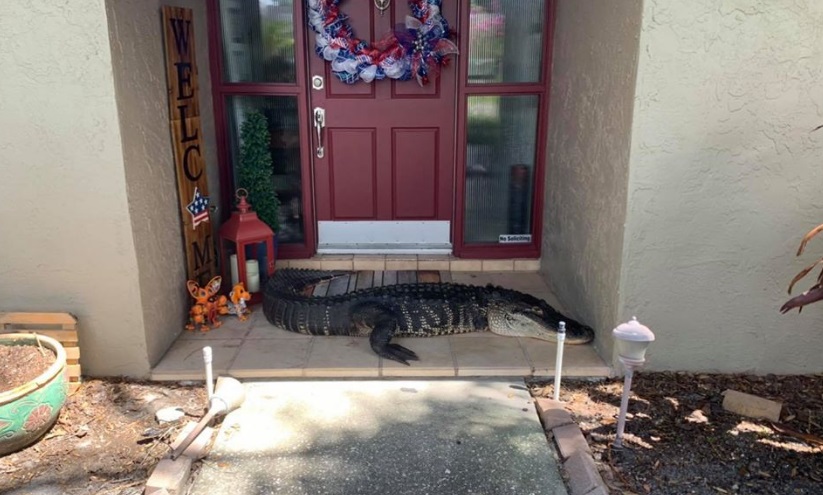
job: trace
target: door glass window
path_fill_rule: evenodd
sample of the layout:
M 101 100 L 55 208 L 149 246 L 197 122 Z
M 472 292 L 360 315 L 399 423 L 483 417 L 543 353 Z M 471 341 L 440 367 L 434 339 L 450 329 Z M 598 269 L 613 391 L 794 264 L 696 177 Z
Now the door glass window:
M 526 237 L 516 237 L 530 234 L 537 146 L 537 127 L 539 100 L 538 95 L 510 96 L 479 95 L 468 97 L 467 114 L 467 132 L 464 242 L 468 244 L 501 242 L 500 236 L 510 236 L 503 242 L 529 242 Z
M 304 239 L 299 127 L 296 96 L 238 96 L 226 97 L 226 117 L 230 151 L 234 174 L 234 183 L 237 184 L 237 172 L 239 164 L 240 130 L 246 114 L 257 109 L 267 118 L 271 138 L 270 143 L 275 190 L 280 202 L 278 242 L 287 243 L 301 243 Z
M 539 82 L 543 55 L 544 17 L 545 0 L 471 0 L 469 35 L 469 84 L 500 83 L 520 83 Z
M 293 83 L 296 79 L 295 64 L 295 41 L 293 8 L 295 0 L 220 0 L 219 4 L 222 28 L 223 62 L 224 81 L 232 83 L 245 82 Z

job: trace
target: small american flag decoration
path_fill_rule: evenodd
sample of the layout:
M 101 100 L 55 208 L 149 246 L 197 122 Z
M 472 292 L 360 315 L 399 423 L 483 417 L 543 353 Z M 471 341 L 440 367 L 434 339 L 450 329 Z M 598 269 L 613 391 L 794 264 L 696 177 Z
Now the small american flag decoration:
M 194 230 L 200 223 L 209 221 L 209 198 L 204 196 L 200 193 L 199 188 L 195 188 L 194 196 L 192 202 L 187 205 L 187 209 L 192 217 L 192 226 Z

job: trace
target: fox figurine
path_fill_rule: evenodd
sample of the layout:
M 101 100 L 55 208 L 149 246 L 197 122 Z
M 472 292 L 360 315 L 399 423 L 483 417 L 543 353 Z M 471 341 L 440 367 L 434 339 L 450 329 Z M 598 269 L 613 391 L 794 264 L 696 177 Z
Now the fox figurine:
M 222 277 L 216 276 L 204 287 L 200 287 L 196 282 L 191 280 L 187 281 L 187 287 L 189 294 L 195 299 L 195 304 L 190 308 L 189 315 L 189 321 L 185 328 L 189 331 L 194 331 L 198 325 L 201 332 L 207 332 L 213 328 L 218 328 L 222 323 L 219 319 L 219 315 L 224 315 L 229 313 L 228 300 L 227 296 L 218 295 L 222 281 Z
M 245 289 L 244 284 L 241 282 L 234 285 L 229 295 L 229 314 L 237 315 L 241 321 L 245 321 L 248 319 L 248 315 L 251 311 L 247 307 L 246 302 L 251 299 L 251 294 Z

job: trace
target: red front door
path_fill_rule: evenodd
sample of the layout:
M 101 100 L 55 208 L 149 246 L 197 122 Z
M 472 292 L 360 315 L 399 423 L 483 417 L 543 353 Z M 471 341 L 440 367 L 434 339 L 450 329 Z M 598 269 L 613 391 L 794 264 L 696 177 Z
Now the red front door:
M 318 108 L 325 113 L 325 125 L 319 136 L 316 127 L 311 128 L 317 222 L 376 222 L 369 228 L 373 235 L 383 221 L 402 222 L 440 221 L 451 222 L 453 214 L 456 76 L 456 62 L 445 67 L 437 78 L 422 87 L 414 80 L 398 81 L 387 79 L 345 85 L 334 76 L 328 63 L 314 53 L 314 34 L 308 29 L 309 83 L 322 76 L 323 88 L 310 90 L 310 120 Z M 341 7 L 348 16 L 356 37 L 366 40 L 380 39 L 397 24 L 403 24 L 409 11 L 405 1 L 397 0 L 382 15 L 371 0 L 342 2 Z M 456 0 L 443 1 L 443 14 L 454 29 L 459 7 Z M 321 227 L 319 240 L 322 249 L 324 232 Z M 316 150 L 323 146 L 322 156 Z

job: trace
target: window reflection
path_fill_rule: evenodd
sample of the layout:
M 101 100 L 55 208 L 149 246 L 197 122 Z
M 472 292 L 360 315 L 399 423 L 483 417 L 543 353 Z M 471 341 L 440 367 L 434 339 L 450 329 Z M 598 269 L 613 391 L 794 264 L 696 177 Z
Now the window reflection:
M 539 98 L 535 95 L 521 96 L 469 96 L 468 103 L 464 240 L 467 244 L 476 243 L 499 243 L 501 235 L 531 235 L 532 204 L 536 150 L 537 121 Z
M 544 16 L 544 0 L 471 0 L 469 35 L 469 82 L 474 84 L 491 83 L 539 82 L 543 48 Z
M 226 108 L 234 184 L 237 183 L 237 166 L 239 162 L 240 128 L 246 115 L 253 110 L 260 110 L 268 121 L 271 136 L 270 147 L 273 164 L 273 179 L 277 195 L 280 201 L 280 232 L 278 232 L 278 243 L 302 243 L 304 239 L 299 128 L 297 108 L 297 98 L 293 96 L 229 96 L 226 100 Z
M 261 82 L 292 83 L 296 81 L 295 72 L 295 41 L 293 11 L 293 0 L 220 0 L 220 13 L 223 32 L 223 49 L 224 81 L 229 82 Z

